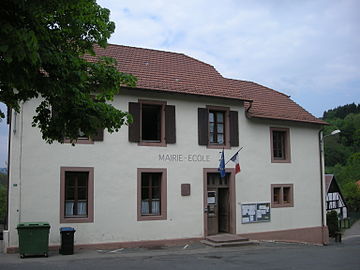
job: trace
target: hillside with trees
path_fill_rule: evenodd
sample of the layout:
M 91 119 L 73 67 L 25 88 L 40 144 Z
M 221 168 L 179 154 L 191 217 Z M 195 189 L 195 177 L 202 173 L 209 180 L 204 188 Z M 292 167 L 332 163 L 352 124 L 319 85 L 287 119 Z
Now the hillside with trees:
M 334 136 L 325 137 L 325 159 L 326 173 L 331 173 L 335 175 L 350 210 L 358 212 L 360 211 L 360 188 L 354 183 L 360 179 L 360 104 L 353 103 L 335 108 L 324 112 L 323 119 L 329 123 L 330 125 L 324 128 L 324 135 L 330 134 L 334 130 L 338 129 L 342 132 Z
M 5 218 L 6 213 L 6 209 L 7 203 L 6 204 L 7 198 L 7 184 L 6 186 L 7 180 L 7 175 L 3 173 L 0 172 L 0 224 L 2 224 Z

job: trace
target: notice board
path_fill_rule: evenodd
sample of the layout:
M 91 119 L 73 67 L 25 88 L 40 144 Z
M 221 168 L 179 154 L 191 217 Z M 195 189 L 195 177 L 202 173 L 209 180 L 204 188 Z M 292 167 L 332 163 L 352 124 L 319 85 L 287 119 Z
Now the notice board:
M 241 214 L 242 218 L 241 223 L 248 223 L 265 222 L 269 222 L 270 220 L 270 202 L 263 202 L 261 203 L 251 203 L 241 204 Z

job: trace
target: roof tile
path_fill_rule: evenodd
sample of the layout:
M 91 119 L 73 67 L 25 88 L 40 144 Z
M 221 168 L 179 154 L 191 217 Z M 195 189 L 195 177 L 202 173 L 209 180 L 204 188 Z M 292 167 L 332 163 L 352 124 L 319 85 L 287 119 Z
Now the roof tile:
M 191 57 L 178 53 L 109 44 L 106 50 L 95 45 L 95 51 L 97 56 L 86 55 L 85 58 L 89 61 L 97 61 L 99 56 L 106 56 L 113 57 L 117 62 L 119 71 L 132 74 L 138 78 L 137 88 L 196 95 L 208 96 L 244 100 L 246 109 L 251 117 L 307 122 L 319 124 L 327 124 L 327 123 L 315 117 L 301 107 L 284 94 L 253 82 L 238 80 L 224 78 L 214 67 Z

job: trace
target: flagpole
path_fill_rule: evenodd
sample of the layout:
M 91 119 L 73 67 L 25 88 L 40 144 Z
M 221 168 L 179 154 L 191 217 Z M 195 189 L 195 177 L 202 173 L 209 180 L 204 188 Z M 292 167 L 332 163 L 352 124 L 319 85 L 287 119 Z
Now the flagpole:
M 242 146 L 235 154 L 231 156 L 231 157 L 225 164 L 225 165 L 229 163 L 227 162 L 230 162 L 232 157 L 233 157 L 244 148 Z

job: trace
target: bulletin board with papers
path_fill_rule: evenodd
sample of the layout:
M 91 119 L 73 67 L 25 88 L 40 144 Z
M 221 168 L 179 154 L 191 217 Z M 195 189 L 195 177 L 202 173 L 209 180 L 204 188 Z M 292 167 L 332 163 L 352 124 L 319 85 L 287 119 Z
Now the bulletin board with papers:
M 241 204 L 241 214 L 242 218 L 241 222 L 244 223 L 268 222 L 270 221 L 270 205 L 269 201 L 264 203 L 253 203 Z

